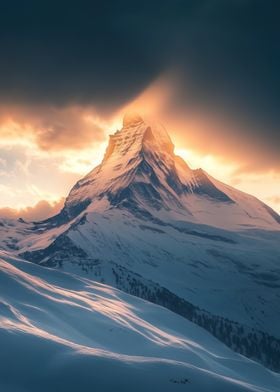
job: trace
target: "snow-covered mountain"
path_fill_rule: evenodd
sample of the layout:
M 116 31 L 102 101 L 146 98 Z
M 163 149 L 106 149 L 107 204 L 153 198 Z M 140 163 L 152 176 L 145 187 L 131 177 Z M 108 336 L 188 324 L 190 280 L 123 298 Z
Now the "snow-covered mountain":
M 277 392 L 280 388 L 280 375 L 270 371 L 261 365 L 233 352 L 200 327 L 177 315 L 163 308 L 126 294 L 111 287 L 77 276 L 38 266 L 19 259 L 2 252 L 0 256 L 0 282 L 1 286 L 0 309 L 0 390 L 6 392 L 93 391 L 150 391 L 152 386 L 166 392 L 185 390 L 192 392 L 208 391 L 223 392 L 253 391 L 258 392 Z
M 42 222 L 30 223 L 3 220 L 0 224 L 1 247 L 36 263 L 78 273 L 161 305 L 202 326 L 234 350 L 263 363 L 272 369 L 280 370 L 280 334 L 279 330 L 280 310 L 280 217 L 276 212 L 255 198 L 217 181 L 201 169 L 193 170 L 179 157 L 174 154 L 174 147 L 165 129 L 161 125 L 145 122 L 138 114 L 131 114 L 124 117 L 123 128 L 110 137 L 109 144 L 102 163 L 82 179 L 74 186 L 66 200 L 64 208 L 58 215 Z
M 124 208 L 141 217 L 145 214 L 151 213 L 160 219 L 181 220 L 229 229 L 246 227 L 274 229 L 280 230 L 280 217 L 267 206 L 255 198 L 223 184 L 211 177 L 203 169 L 193 170 L 179 157 L 174 154 L 174 146 L 169 136 L 164 128 L 158 124 L 148 125 L 138 114 L 129 114 L 124 117 L 123 128 L 112 135 L 102 163 L 75 185 L 66 200 L 63 213 L 66 220 L 73 218 L 88 207 L 86 211 L 97 211 L 102 212 L 111 207 Z

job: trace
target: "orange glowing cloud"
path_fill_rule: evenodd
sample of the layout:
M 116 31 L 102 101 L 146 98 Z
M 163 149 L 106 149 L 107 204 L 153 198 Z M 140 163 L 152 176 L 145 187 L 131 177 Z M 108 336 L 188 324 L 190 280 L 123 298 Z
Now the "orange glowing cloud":
M 41 200 L 33 206 L 31 206 L 19 209 L 15 209 L 8 207 L 0 208 L 0 214 L 1 218 L 16 219 L 22 218 L 26 221 L 39 221 L 45 219 L 54 215 L 58 213 L 62 208 L 64 204 L 64 197 L 59 200 L 54 202 L 49 202 L 45 200 Z
M 39 149 L 47 151 L 64 150 L 73 150 L 82 149 L 89 146 L 104 141 L 105 137 L 104 131 L 98 124 L 98 122 L 88 122 L 86 119 L 88 114 L 94 113 L 93 108 L 87 107 L 73 106 L 57 108 L 47 106 L 27 107 L 21 107 L 17 106 L 5 107 L 0 107 L 0 135 L 1 143 L 18 144 L 36 144 Z
M 171 102 L 176 90 L 176 83 L 171 74 L 164 74 L 159 77 L 153 82 L 136 97 L 130 102 L 125 105 L 115 112 L 115 119 L 119 119 L 119 126 L 121 125 L 120 121 L 123 117 L 125 113 L 130 111 L 137 112 L 145 118 L 153 118 L 158 120 L 161 119 L 163 114 L 167 109 Z

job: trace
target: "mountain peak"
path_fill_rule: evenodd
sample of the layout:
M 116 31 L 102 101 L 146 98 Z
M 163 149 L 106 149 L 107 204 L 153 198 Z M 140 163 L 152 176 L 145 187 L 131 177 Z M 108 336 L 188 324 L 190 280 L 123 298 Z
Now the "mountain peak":
M 162 212 L 172 214 L 186 215 L 186 219 L 200 223 L 212 225 L 214 219 L 217 226 L 235 227 L 245 225 L 255 227 L 257 218 L 259 227 L 277 227 L 279 220 L 278 215 L 255 199 L 217 181 L 202 170 L 192 170 L 183 159 L 174 154 L 174 146 L 164 126 L 157 122 L 145 121 L 136 113 L 129 113 L 125 115 L 123 128 L 110 135 L 109 142 L 102 163 L 77 182 L 66 199 L 65 205 L 59 217 L 63 222 L 68 221 L 79 215 L 84 209 L 103 211 L 103 208 L 116 208 L 125 209 L 136 216 L 138 212 L 143 219 L 154 211 L 158 214 Z M 252 222 L 247 219 L 252 216 Z
M 124 116 L 122 129 L 116 131 L 114 134 L 110 135 L 108 147 L 107 148 L 102 163 L 103 165 L 108 163 L 109 161 L 113 164 L 118 166 L 120 165 L 125 166 L 133 158 L 137 158 L 142 159 L 143 154 L 150 153 L 165 153 L 173 155 L 174 146 L 168 134 L 163 126 L 157 123 L 145 122 L 140 115 L 133 112 L 129 112 Z
M 143 120 L 141 116 L 136 112 L 126 112 L 123 119 L 123 127 L 127 127 L 134 126 L 139 123 L 143 122 Z

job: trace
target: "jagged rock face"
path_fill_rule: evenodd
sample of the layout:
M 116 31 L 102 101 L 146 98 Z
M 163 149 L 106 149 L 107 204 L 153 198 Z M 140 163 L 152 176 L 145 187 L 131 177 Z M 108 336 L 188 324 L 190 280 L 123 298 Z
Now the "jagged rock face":
M 125 167 L 132 158 L 145 158 L 147 159 L 152 152 L 162 154 L 156 157 L 161 160 L 166 157 L 163 155 L 170 155 L 170 159 L 174 158 L 174 146 L 169 136 L 164 128 L 158 125 L 151 126 L 143 121 L 141 117 L 134 115 L 132 119 L 128 119 L 124 118 L 124 125 L 121 130 L 110 136 L 109 144 L 106 151 L 102 164 L 111 164 L 116 170 L 116 163 Z
M 182 195 L 196 193 L 225 202 L 233 202 L 230 198 L 216 187 L 201 170 L 191 170 L 185 162 L 174 154 L 174 146 L 168 134 L 162 125 L 155 124 L 151 125 L 143 120 L 139 115 L 134 113 L 125 115 L 123 122 L 123 128 L 111 136 L 102 163 L 75 185 L 67 198 L 64 211 L 71 217 L 76 210 L 80 213 L 81 205 L 87 206 L 92 202 L 106 198 L 111 205 L 135 209 L 144 204 L 157 210 L 177 208 L 188 210 L 187 206 L 181 199 Z

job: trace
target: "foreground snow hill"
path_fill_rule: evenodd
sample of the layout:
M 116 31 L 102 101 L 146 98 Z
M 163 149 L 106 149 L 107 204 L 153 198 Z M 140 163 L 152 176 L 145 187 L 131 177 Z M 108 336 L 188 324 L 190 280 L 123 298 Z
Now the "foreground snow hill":
M 4 392 L 73 391 L 148 391 L 154 389 L 162 391 L 228 391 L 253 391 L 264 392 L 280 390 L 280 376 L 232 351 L 200 327 L 177 315 L 163 308 L 124 293 L 113 288 L 78 276 L 42 267 L 13 257 L 3 251 L 0 256 L 0 390 Z

